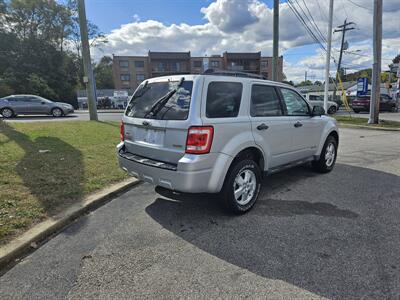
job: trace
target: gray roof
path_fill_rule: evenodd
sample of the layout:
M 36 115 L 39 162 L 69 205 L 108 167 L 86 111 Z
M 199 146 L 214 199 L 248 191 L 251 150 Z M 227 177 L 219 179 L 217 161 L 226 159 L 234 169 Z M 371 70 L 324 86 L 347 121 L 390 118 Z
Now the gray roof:
M 190 51 L 188 52 L 153 52 L 149 51 L 149 55 L 150 59 L 190 59 Z
M 313 85 L 297 87 L 297 89 L 301 91 L 302 92 L 323 92 L 325 88 L 325 84 L 321 84 L 323 85 Z M 357 82 L 355 81 L 351 81 L 349 82 L 343 82 L 343 86 L 344 90 L 346 90 L 351 87 L 357 84 Z M 333 91 L 337 88 L 336 87 L 334 83 L 330 83 L 328 87 L 329 91 Z
M 224 52 L 224 57 L 226 57 L 228 59 L 260 59 L 261 57 L 261 52 L 251 53 L 241 52 L 243 53 L 237 52 Z

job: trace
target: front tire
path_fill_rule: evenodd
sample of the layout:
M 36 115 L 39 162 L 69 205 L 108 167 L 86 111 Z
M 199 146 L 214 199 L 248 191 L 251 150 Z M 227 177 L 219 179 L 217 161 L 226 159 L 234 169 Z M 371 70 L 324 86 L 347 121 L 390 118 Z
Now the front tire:
M 59 108 L 53 108 L 51 112 L 53 117 L 62 117 L 64 115 L 63 111 Z
M 247 159 L 238 162 L 232 166 L 227 175 L 224 184 L 222 191 L 222 197 L 226 208 L 233 213 L 238 214 L 242 214 L 248 212 L 254 205 L 258 197 L 261 186 L 261 172 L 259 166 L 252 160 Z
M 3 108 L 0 112 L 3 117 L 6 118 L 11 118 L 15 115 L 14 111 L 10 108 Z
M 312 164 L 315 170 L 321 173 L 326 173 L 330 172 L 333 168 L 335 164 L 337 156 L 337 143 L 336 139 L 332 136 L 329 136 L 325 142 L 325 143 L 322 149 L 319 160 L 313 161 Z

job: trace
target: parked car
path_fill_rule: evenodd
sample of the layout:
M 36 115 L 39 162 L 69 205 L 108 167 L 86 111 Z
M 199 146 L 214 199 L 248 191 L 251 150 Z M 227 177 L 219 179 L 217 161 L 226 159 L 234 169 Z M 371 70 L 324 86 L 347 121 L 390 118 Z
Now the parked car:
M 324 98 L 321 96 L 314 95 L 310 95 L 309 98 L 308 102 L 310 103 L 312 107 L 317 106 L 324 107 Z M 328 101 L 328 114 L 335 114 L 337 111 L 339 106 L 336 102 L 330 101 Z
M 141 84 L 131 98 L 121 123 L 121 141 L 117 146 L 117 155 L 121 168 L 147 182 L 174 191 L 192 193 L 219 193 L 228 209 L 236 213 L 243 213 L 251 209 L 256 201 L 260 191 L 262 176 L 304 163 L 311 162 L 315 169 L 321 172 L 330 172 L 335 164 L 339 139 L 338 129 L 334 119 L 324 115 L 324 109 L 318 106 L 312 108 L 302 96 L 290 85 L 259 79 L 246 74 L 221 72 L 201 75 L 179 75 L 149 79 Z
M 0 114 L 5 118 L 9 118 L 17 116 L 19 114 L 27 114 L 31 115 L 36 114 L 43 114 L 52 115 L 55 117 L 59 117 L 67 115 L 74 112 L 73 106 L 69 104 L 60 102 L 54 102 L 39 96 L 33 95 L 12 95 L 0 99 Z
M 352 102 L 352 108 L 355 113 L 360 113 L 358 112 L 364 111 L 369 112 L 370 110 L 370 95 L 365 95 L 367 96 L 357 96 Z M 379 110 L 382 111 L 396 111 L 396 101 L 389 96 L 390 95 L 381 94 L 379 104 Z

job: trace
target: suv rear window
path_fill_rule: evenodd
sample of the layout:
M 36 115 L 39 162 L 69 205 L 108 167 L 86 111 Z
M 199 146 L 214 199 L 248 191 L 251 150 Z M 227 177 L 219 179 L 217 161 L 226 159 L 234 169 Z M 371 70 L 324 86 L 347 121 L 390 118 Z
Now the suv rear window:
M 166 81 L 162 82 L 143 83 L 130 99 L 125 115 L 131 117 L 152 119 L 175 120 L 186 120 L 188 117 L 191 99 L 193 85 L 193 81 L 183 81 L 182 84 L 178 87 L 179 82 L 177 81 L 171 82 Z M 161 99 L 170 93 L 172 93 L 172 95 L 166 102 Z M 160 100 L 159 104 L 155 104 Z
M 211 82 L 208 87 L 207 97 L 206 104 L 206 116 L 209 118 L 221 118 L 236 117 L 239 111 L 242 94 L 242 84 L 237 82 Z
M 252 85 L 251 102 L 251 106 L 250 113 L 252 117 L 267 116 L 277 116 L 282 115 L 282 111 L 279 99 L 277 94 L 275 88 L 271 86 L 261 85 Z

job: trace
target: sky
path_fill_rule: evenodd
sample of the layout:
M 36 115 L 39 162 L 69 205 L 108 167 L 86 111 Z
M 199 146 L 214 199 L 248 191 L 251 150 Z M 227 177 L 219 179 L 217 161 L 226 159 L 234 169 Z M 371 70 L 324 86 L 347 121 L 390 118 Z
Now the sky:
M 96 24 L 103 33 L 107 35 L 109 43 L 92 51 L 92 56 L 97 59 L 104 55 L 145 55 L 149 51 L 191 51 L 193 56 L 204 55 L 221 54 L 225 51 L 232 52 L 254 52 L 261 51 L 264 56 L 272 55 L 272 1 L 250 0 L 86 0 L 86 8 L 87 18 Z M 284 72 L 288 79 L 297 82 L 303 81 L 306 73 L 309 80 L 324 80 L 325 52 L 310 36 L 285 1 L 280 2 L 280 53 L 284 58 Z M 355 23 L 354 30 L 345 33 L 349 48 L 343 59 L 343 64 L 349 73 L 372 66 L 372 21 L 373 17 L 372 0 L 334 0 L 333 28 L 339 25 L 346 19 Z M 383 44 L 382 65 L 384 70 L 400 50 L 400 0 L 384 0 L 383 29 Z M 328 8 L 329 0 L 290 0 L 299 11 L 312 17 L 304 21 L 310 26 L 314 21 L 325 38 L 328 34 Z M 339 55 L 341 33 L 333 33 L 333 57 L 337 62 Z M 333 59 L 331 65 L 331 74 L 337 68 Z

